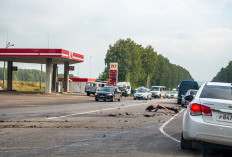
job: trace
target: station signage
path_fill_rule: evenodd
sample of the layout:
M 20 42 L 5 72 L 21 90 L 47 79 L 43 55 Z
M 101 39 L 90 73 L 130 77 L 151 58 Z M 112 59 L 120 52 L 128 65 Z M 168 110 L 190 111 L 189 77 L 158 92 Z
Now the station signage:
M 111 86 L 116 86 L 117 85 L 118 77 L 118 63 L 110 63 L 110 68 L 109 79 L 110 81 L 109 82 Z

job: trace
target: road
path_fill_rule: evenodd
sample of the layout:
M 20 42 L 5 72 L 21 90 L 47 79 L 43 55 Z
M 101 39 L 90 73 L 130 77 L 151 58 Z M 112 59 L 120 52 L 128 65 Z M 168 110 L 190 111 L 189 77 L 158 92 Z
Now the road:
M 176 104 L 176 100 L 172 99 L 133 100 L 132 98 L 124 98 L 119 102 L 95 102 L 93 97 L 81 96 L 66 96 L 61 99 L 56 99 L 57 96 L 41 96 L 39 100 L 33 101 L 35 96 L 16 96 L 0 95 L 3 101 L 0 104 L 0 156 L 81 156 L 85 157 L 90 156 L 129 156 L 139 157 L 142 156 L 171 156 L 222 156 L 226 155 L 224 151 L 202 151 L 198 149 L 194 151 L 190 150 L 182 150 L 180 147 L 181 124 L 183 112 L 177 115 L 174 113 L 167 114 L 163 109 L 156 112 L 149 112 L 145 111 L 146 107 L 159 104 L 183 110 Z M 21 98 L 19 102 L 11 101 L 7 101 L 11 98 L 14 99 Z M 166 125 L 164 127 L 164 123 L 174 116 L 176 116 Z M 163 127 L 163 132 L 159 131 Z

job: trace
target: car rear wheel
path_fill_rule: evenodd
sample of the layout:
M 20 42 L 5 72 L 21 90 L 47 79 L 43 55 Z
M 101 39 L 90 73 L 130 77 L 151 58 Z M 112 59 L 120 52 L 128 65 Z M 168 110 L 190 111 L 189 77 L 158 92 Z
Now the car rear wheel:
M 91 93 L 87 92 L 87 96 L 90 96 L 90 94 Z
M 192 149 L 192 141 L 190 140 L 185 140 L 183 136 L 183 132 L 182 131 L 181 140 L 181 148 L 184 149 Z
M 99 99 L 95 98 L 95 101 L 99 101 Z

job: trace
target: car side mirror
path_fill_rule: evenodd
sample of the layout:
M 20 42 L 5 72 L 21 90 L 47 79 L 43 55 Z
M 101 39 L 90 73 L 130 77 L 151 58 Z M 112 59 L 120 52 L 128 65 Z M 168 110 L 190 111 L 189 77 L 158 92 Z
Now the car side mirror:
M 185 100 L 191 102 L 193 99 L 194 98 L 193 95 L 189 95 L 185 97 Z

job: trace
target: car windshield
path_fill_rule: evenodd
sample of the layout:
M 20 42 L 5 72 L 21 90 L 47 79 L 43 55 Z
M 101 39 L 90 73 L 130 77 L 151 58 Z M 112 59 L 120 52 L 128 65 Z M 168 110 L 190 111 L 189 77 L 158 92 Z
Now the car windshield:
M 119 90 L 124 91 L 126 91 L 126 88 L 124 87 L 119 87 L 118 86 Z
M 152 86 L 151 91 L 159 91 L 159 87 L 153 87 Z
M 206 85 L 203 89 L 201 94 L 200 97 L 201 98 L 206 98 L 219 99 L 223 99 L 232 100 L 232 87 L 228 86 L 220 86 Z
M 102 87 L 100 90 L 100 91 L 113 92 L 114 92 L 114 87 Z
M 138 88 L 137 93 L 147 93 L 149 91 L 146 89 L 139 89 Z

